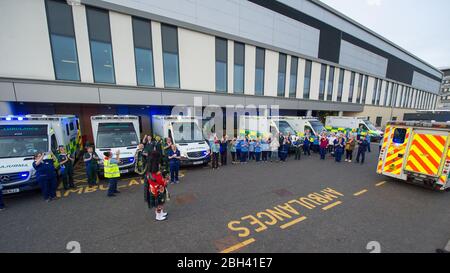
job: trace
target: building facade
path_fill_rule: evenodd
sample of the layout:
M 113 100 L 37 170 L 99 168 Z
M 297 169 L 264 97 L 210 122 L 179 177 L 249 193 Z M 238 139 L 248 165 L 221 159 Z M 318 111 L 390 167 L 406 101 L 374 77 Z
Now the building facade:
M 381 127 L 390 119 L 401 119 L 404 113 L 436 107 L 443 72 L 340 13 L 316 0 L 282 0 L 274 1 L 252 0 L 66 0 L 5 0 L 0 3 L 0 110 L 2 114 L 47 113 L 67 113 L 80 115 L 85 133 L 90 133 L 89 116 L 97 114 L 136 114 L 141 116 L 143 130 L 149 129 L 150 114 L 170 112 L 170 107 L 179 104 L 192 105 L 195 97 L 201 97 L 203 105 L 278 105 L 282 114 L 313 115 L 336 114 L 368 116 Z
M 439 102 L 437 108 L 440 109 L 450 110 L 450 67 L 448 68 L 443 68 L 441 69 L 443 73 L 444 77 L 443 77 Z

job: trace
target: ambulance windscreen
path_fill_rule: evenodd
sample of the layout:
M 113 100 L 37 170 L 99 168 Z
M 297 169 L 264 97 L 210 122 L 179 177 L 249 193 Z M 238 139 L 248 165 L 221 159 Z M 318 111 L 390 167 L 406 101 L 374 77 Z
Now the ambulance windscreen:
M 28 157 L 33 155 L 37 152 L 44 152 L 48 151 L 48 142 L 47 125 L 0 125 L 0 158 Z
M 325 131 L 326 131 L 326 130 L 322 123 L 321 122 L 316 120 L 312 121 L 311 120 L 309 121 L 313 129 L 316 133 L 316 134 L 320 134 Z
M 290 126 L 288 122 L 284 121 L 278 121 L 278 126 L 279 130 L 283 135 L 287 135 L 291 134 L 292 135 L 296 135 L 296 133 L 294 129 Z
M 178 144 L 189 143 L 204 141 L 203 132 L 195 122 L 173 122 L 172 125 L 174 142 Z
M 121 123 L 100 123 L 98 129 L 96 148 L 113 148 L 134 146 L 138 146 L 138 139 L 133 123 L 128 123 L 125 122 Z

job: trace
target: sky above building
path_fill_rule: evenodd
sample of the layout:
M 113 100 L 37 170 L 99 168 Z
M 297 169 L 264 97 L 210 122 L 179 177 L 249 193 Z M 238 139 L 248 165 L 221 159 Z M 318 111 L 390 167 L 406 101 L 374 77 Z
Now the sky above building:
M 408 51 L 432 65 L 439 68 L 450 66 L 450 0 L 429 0 L 425 1 L 421 0 L 321 0 L 321 1 L 379 34 Z

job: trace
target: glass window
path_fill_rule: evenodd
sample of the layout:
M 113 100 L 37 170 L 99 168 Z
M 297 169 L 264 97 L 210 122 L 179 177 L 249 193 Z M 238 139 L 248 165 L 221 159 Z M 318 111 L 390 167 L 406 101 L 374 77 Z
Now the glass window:
M 349 93 L 348 102 L 352 102 L 353 100 L 354 89 L 355 83 L 355 74 L 357 73 L 353 72 L 351 73 L 350 86 Z
M 305 63 L 305 68 L 304 83 L 303 94 L 303 98 L 308 99 L 310 98 L 310 91 L 311 77 L 312 61 L 306 60 Z
M 343 89 L 344 75 L 345 71 L 344 69 L 340 69 L 339 72 L 339 79 L 338 88 L 337 101 L 341 102 L 342 100 Z
M 322 64 L 321 67 L 320 81 L 319 88 L 319 100 L 324 100 L 325 96 L 325 86 L 326 74 L 327 66 L 324 64 Z
M 379 81 L 377 93 L 376 100 L 376 105 L 380 105 L 380 102 L 382 90 L 383 80 L 380 79 Z
M 257 47 L 256 50 L 256 55 L 255 76 L 255 95 L 260 95 L 260 96 L 264 95 L 264 79 L 265 73 L 264 75 L 265 67 L 265 49 Z
M 377 116 L 376 119 L 376 125 L 377 127 L 381 127 L 382 119 L 382 117 L 381 116 Z
M 136 75 L 138 85 L 147 86 L 155 86 L 154 79 L 153 56 L 152 47 L 151 22 L 143 19 L 133 18 L 132 22 L 133 28 L 134 51 L 135 55 Z
M 290 79 L 289 92 L 289 96 L 290 98 L 294 98 L 296 97 L 297 83 L 298 62 L 298 58 L 293 56 L 291 57 L 290 74 Z
M 161 27 L 162 40 L 163 58 L 163 62 L 164 82 L 166 88 L 180 88 L 179 73 L 178 46 L 177 28 L 173 26 L 162 24 Z
M 363 79 L 364 75 L 360 74 L 359 75 L 358 85 L 357 94 L 357 102 L 360 103 L 361 103 L 361 99 L 362 87 Z
M 387 106 L 388 101 L 387 98 L 388 100 L 389 91 L 389 87 L 390 83 L 388 82 L 386 82 L 386 87 L 384 93 L 384 99 L 383 106 Z
M 365 104 L 366 102 L 367 91 L 368 85 L 368 77 L 366 74 L 364 77 L 364 87 L 362 97 L 362 104 Z
M 407 130 L 403 128 L 396 128 L 394 132 L 393 143 L 399 144 L 403 144 L 405 141 Z
M 227 92 L 227 61 L 228 57 L 227 50 L 228 52 L 227 44 L 227 40 L 225 39 L 220 38 L 216 37 L 215 41 L 216 69 L 215 73 L 216 87 L 216 91 L 219 92 Z
M 278 72 L 277 91 L 277 95 L 281 97 L 284 97 L 285 93 L 286 75 L 286 61 L 287 57 L 286 54 L 280 53 L 279 55 Z
M 372 96 L 372 104 L 375 105 L 377 93 L 378 87 L 378 79 L 375 78 L 375 80 Z
M 332 100 L 334 84 L 334 80 L 335 68 L 336 67 L 330 66 L 328 82 L 327 95 L 327 100 L 331 101 Z
M 55 75 L 56 80 L 63 80 L 80 81 L 77 51 L 73 24 L 72 7 L 65 2 L 49 0 L 45 0 L 48 22 L 48 26 L 50 35 L 50 39 Z
M 91 57 L 95 82 L 106 83 L 115 83 L 114 67 L 111 41 L 109 17 L 108 11 L 103 10 L 91 7 L 86 7 L 87 16 L 88 30 L 90 42 Z
M 244 92 L 244 81 L 245 75 L 244 77 L 245 70 L 244 72 L 245 62 L 245 45 L 241 43 L 235 42 L 234 45 L 234 76 L 233 74 L 234 80 L 234 93 L 239 94 L 243 94 Z

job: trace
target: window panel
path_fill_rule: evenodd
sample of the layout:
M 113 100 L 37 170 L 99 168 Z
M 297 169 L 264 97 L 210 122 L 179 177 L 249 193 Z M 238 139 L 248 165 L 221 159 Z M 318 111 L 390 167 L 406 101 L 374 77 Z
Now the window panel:
M 341 102 L 342 100 L 343 89 L 344 75 L 345 71 L 344 69 L 340 69 L 339 72 L 339 77 L 338 88 L 337 101 Z
M 319 86 L 319 100 L 324 100 L 325 98 L 325 86 L 326 74 L 327 66 L 324 64 L 322 64 L 321 67 L 320 81 Z
M 216 83 L 216 91 L 219 92 L 227 92 L 227 55 L 228 57 L 227 50 L 227 40 L 225 39 L 220 38 L 216 38 L 215 43 L 216 65 L 215 77 Z
M 180 88 L 179 73 L 179 68 L 178 47 L 177 28 L 173 26 L 162 24 L 161 27 L 162 40 L 163 58 L 163 62 L 164 82 L 166 88 Z
M 265 58 L 265 49 L 256 47 L 256 54 L 255 75 L 255 95 L 264 95 L 264 86 Z
M 291 58 L 290 77 L 289 93 L 289 97 L 294 98 L 296 97 L 297 81 L 298 63 L 298 58 L 293 56 Z
M 327 95 L 327 100 L 331 101 L 332 99 L 334 85 L 334 81 L 335 67 L 331 66 L 330 66 L 328 82 Z
M 366 74 L 364 77 L 364 85 L 362 97 L 362 102 L 360 103 L 365 104 L 366 102 L 367 91 L 368 85 L 368 77 Z
M 50 39 L 55 75 L 56 80 L 63 80 L 80 81 L 77 51 L 74 30 L 72 12 L 71 6 L 64 2 L 47 0 L 45 3 L 48 21 L 48 26 L 50 35 Z
M 132 22 L 133 32 L 133 37 L 135 57 L 136 72 L 137 84 L 144 86 L 155 86 L 154 79 L 153 56 L 152 46 L 151 25 L 150 21 L 145 20 L 136 18 L 133 18 Z
M 363 79 L 364 75 L 360 74 L 359 75 L 358 85 L 357 94 L 357 102 L 360 103 L 361 103 L 361 99 L 362 87 Z
M 355 78 L 356 74 L 355 72 L 351 72 L 350 86 L 349 93 L 348 102 L 352 102 L 353 101 L 353 97 L 355 84 Z
M 286 62 L 287 57 L 286 54 L 284 54 L 280 53 L 279 56 L 278 71 L 277 90 L 277 95 L 281 97 L 284 97 L 285 93 L 286 77 Z
M 312 61 L 306 60 L 305 63 L 305 70 L 304 79 L 303 98 L 305 99 L 309 99 L 310 97 L 310 91 L 311 79 Z
M 233 76 L 234 80 L 234 93 L 238 94 L 242 94 L 244 93 L 245 65 L 245 45 L 241 43 L 235 42 L 234 43 L 234 72 Z
M 91 7 L 86 8 L 88 26 L 88 30 L 90 42 L 90 47 L 92 64 L 95 82 L 104 83 L 115 83 L 113 57 L 110 32 L 109 15 L 108 11 L 98 9 Z

